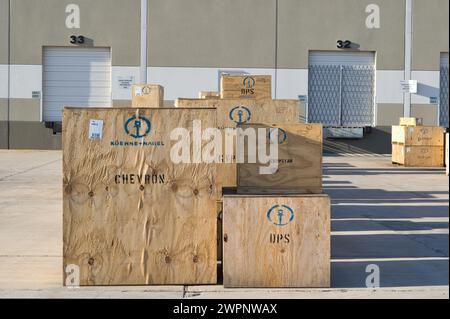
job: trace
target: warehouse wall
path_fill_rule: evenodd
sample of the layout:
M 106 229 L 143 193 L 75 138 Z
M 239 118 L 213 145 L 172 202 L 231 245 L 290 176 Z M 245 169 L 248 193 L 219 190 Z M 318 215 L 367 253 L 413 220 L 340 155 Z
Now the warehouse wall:
M 412 116 L 424 118 L 424 124 L 435 125 L 438 123 L 438 106 L 430 103 L 430 98 L 439 98 L 440 93 L 440 52 L 449 52 L 449 0 L 427 0 L 429 1 L 413 0 L 413 24 L 412 73 L 411 78 L 418 81 L 418 93 L 411 96 L 411 110 Z
M 118 76 L 133 76 L 139 83 L 140 45 L 140 0 L 125 1 L 121 0 L 42 0 L 38 1 L 28 0 L 13 0 L 11 11 L 11 74 L 10 78 L 11 92 L 11 110 L 10 119 L 12 148 L 49 148 L 60 147 L 60 136 L 53 136 L 53 131 L 46 128 L 41 121 L 41 99 L 32 97 L 32 91 L 42 91 L 42 54 L 44 46 L 61 46 L 68 47 L 73 46 L 70 42 L 70 35 L 83 35 L 87 40 L 84 46 L 93 47 L 112 47 L 112 78 L 113 102 L 130 99 L 130 94 L 129 90 L 121 90 L 117 83 Z M 65 8 L 70 4 L 75 4 L 79 6 L 80 12 L 80 28 L 68 28 L 66 24 L 67 13 Z
M 8 0 L 0 0 L 0 70 L 0 149 L 7 148 L 8 144 L 7 120 L 8 118 L 7 114 L 8 102 L 8 27 L 9 11 Z
M 389 151 L 389 138 L 390 126 L 397 123 L 399 117 L 403 115 L 403 94 L 399 85 L 404 76 L 404 48 L 405 0 L 171 0 L 148 0 L 147 65 L 147 82 L 165 85 L 166 106 L 177 97 L 196 97 L 199 90 L 218 90 L 220 72 L 227 71 L 273 75 L 273 96 L 277 98 L 293 98 L 308 94 L 308 55 L 311 50 L 339 51 L 335 42 L 339 39 L 353 41 L 352 50 L 376 52 L 376 125 L 370 138 L 353 142 L 367 149 Z M 112 105 L 125 106 L 130 104 L 130 91 L 117 84 L 120 77 L 132 78 L 140 83 L 140 0 L 39 0 L 13 0 L 12 5 L 11 25 L 10 130 L 12 148 L 59 148 L 60 136 L 56 135 L 41 122 L 41 98 L 32 99 L 31 91 L 42 91 L 42 54 L 44 46 L 71 46 L 69 35 L 82 35 L 88 38 L 87 46 L 112 48 Z M 439 52 L 448 52 L 448 0 L 413 0 L 413 26 L 412 79 L 419 80 L 419 93 L 412 96 L 412 115 L 424 117 L 427 124 L 436 124 L 437 106 L 431 105 L 429 98 L 439 94 Z M 7 46 L 1 45 L 0 53 L 0 149 L 6 146 L 6 133 L 8 83 Z M 78 4 L 81 11 L 80 29 L 67 29 L 65 7 L 70 4 Z M 8 0 L 0 0 L 0 43 L 7 43 Z M 367 11 L 374 3 L 380 10 L 380 28 L 369 28 L 365 23 L 371 12 Z

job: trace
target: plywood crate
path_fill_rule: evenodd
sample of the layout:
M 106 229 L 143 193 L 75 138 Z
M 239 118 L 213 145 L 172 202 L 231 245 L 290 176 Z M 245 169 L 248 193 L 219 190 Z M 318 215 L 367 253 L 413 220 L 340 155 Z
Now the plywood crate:
M 199 94 L 199 98 L 202 99 L 208 99 L 206 98 L 216 99 L 220 98 L 220 94 L 219 92 L 209 91 L 200 91 Z
M 220 94 L 221 98 L 254 98 L 258 100 L 268 99 L 272 99 L 272 85 L 271 87 L 272 77 L 269 75 L 245 75 L 241 76 L 222 76 L 221 81 L 221 90 Z
M 248 139 L 244 139 L 244 150 L 237 149 L 238 155 L 242 151 L 244 151 L 243 157 L 246 163 L 237 163 L 237 191 L 241 194 L 261 194 L 265 193 L 272 194 L 305 193 L 309 193 L 313 194 L 322 193 L 322 158 L 323 126 L 320 124 L 247 124 L 239 126 L 242 130 L 253 129 L 257 135 L 259 129 L 264 129 L 266 137 L 266 142 L 264 154 L 268 154 L 270 148 L 270 144 L 274 143 L 278 144 L 278 166 L 276 171 L 272 174 L 260 174 L 260 167 L 268 167 L 269 163 L 261 163 L 257 157 L 255 163 L 249 163 L 248 158 Z M 278 140 L 274 139 L 273 131 L 278 131 Z M 263 147 L 258 144 L 258 148 Z
M 408 117 L 409 118 L 402 117 L 401 119 L 400 117 L 400 121 L 399 125 L 402 126 L 422 126 L 423 124 L 423 120 L 422 118 Z
M 445 131 L 442 127 L 428 126 L 392 126 L 392 143 L 402 144 L 408 146 L 444 146 L 444 135 Z
M 218 103 L 218 99 L 214 98 L 197 99 L 185 98 L 179 98 L 175 100 L 175 107 L 180 108 L 198 108 L 198 107 L 202 108 L 209 107 L 217 107 Z
M 218 128 L 222 130 L 222 134 L 225 138 L 225 131 L 228 129 L 235 129 L 239 124 L 272 122 L 273 123 L 298 123 L 300 108 L 299 100 L 271 100 L 257 101 L 253 99 L 221 99 L 216 101 L 215 105 L 217 108 L 217 120 Z M 228 158 L 223 157 L 223 164 L 218 164 L 217 179 L 219 184 L 223 187 L 237 187 L 237 175 L 236 158 L 234 155 L 231 159 L 228 155 Z M 236 155 L 236 138 L 233 139 L 234 151 Z M 225 140 L 223 140 L 223 154 L 225 154 Z
M 164 89 L 162 86 L 154 84 L 145 84 L 141 85 L 132 85 L 132 107 L 137 108 L 158 108 L 164 106 Z
M 446 175 L 448 176 L 450 172 L 450 158 L 449 160 L 450 155 L 449 144 L 450 142 L 449 137 L 449 133 L 446 133 L 445 136 L 445 157 Z
M 413 167 L 444 167 L 444 146 L 409 146 L 401 144 L 397 144 L 393 143 L 392 146 L 392 162 L 406 166 Z
M 224 195 L 223 219 L 224 247 L 223 255 L 224 287 L 279 288 L 325 288 L 330 287 L 330 198 L 326 195 L 266 196 Z
M 187 109 L 161 108 L 157 109 L 105 108 L 65 108 L 63 117 L 63 266 L 76 265 L 80 269 L 80 285 L 133 285 L 156 284 L 215 284 L 217 279 L 217 208 L 215 186 L 215 164 L 174 164 L 170 156 L 171 145 L 170 134 L 174 128 L 185 128 L 192 131 L 192 121 L 199 118 L 205 126 L 216 126 L 216 111 L 212 109 Z

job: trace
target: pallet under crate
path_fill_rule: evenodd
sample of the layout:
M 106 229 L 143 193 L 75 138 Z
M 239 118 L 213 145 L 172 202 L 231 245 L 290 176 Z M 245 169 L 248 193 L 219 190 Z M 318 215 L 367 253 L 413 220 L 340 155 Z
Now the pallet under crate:
M 257 195 L 225 195 L 223 199 L 223 232 L 224 240 L 223 259 L 224 287 L 271 288 L 325 288 L 330 287 L 330 198 L 326 195 L 261 196 Z

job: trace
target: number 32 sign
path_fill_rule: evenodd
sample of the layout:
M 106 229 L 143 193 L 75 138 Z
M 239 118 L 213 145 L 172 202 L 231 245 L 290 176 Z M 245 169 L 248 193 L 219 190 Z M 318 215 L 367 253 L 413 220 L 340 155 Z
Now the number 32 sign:
M 351 43 L 352 45 L 351 41 L 347 40 L 343 41 L 344 40 L 338 40 L 337 43 L 337 48 L 342 49 L 350 49 L 351 47 Z

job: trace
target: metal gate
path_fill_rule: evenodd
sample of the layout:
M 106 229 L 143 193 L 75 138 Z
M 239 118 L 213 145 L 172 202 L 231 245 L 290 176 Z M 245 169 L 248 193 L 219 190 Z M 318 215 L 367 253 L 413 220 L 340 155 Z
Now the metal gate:
M 449 68 L 448 53 L 446 54 L 442 54 L 441 58 L 440 79 L 440 93 L 439 114 L 439 118 L 440 126 L 449 127 Z
M 355 59 L 356 53 L 349 55 L 337 55 L 336 53 L 325 59 L 313 59 L 313 64 L 310 57 L 309 76 L 308 121 L 311 123 L 322 123 L 326 126 L 346 126 L 361 127 L 374 125 L 374 102 L 375 72 L 374 59 L 370 60 L 366 53 L 363 59 Z

